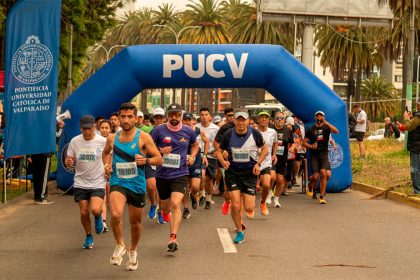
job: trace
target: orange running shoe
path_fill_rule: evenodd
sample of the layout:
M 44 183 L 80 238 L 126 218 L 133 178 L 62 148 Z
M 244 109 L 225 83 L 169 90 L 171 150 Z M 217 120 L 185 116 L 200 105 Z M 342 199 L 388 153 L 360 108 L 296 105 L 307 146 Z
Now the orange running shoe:
M 229 202 L 225 200 L 222 206 L 222 213 L 223 215 L 227 215 L 229 213 L 230 205 L 231 205 L 230 202 Z
M 267 209 L 267 204 L 264 202 L 260 204 L 261 214 L 264 216 L 268 216 L 269 214 L 268 207 Z

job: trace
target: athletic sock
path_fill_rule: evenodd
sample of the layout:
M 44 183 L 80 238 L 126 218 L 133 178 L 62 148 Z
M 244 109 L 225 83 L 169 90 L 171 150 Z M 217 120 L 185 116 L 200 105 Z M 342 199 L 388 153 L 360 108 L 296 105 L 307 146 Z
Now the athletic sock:
M 211 195 L 207 195 L 206 197 L 206 201 L 211 201 Z

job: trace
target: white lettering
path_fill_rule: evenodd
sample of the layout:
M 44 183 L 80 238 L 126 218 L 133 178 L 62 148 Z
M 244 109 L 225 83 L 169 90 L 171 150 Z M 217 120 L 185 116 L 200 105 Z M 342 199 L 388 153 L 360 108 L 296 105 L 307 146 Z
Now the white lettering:
M 206 71 L 208 74 L 209 75 L 214 78 L 221 78 L 225 77 L 225 74 L 223 70 L 217 71 L 214 68 L 214 64 L 216 60 L 223 61 L 225 58 L 225 56 L 220 54 L 212 54 L 208 56 L 206 60 Z
M 230 53 L 229 52 L 226 56 L 234 78 L 242 78 L 244 70 L 248 56 L 248 53 L 242 53 L 239 65 L 237 64 L 235 59 L 234 54 Z
M 200 78 L 204 76 L 205 70 L 205 55 L 203 54 L 199 54 L 198 57 L 198 68 L 197 70 L 193 70 L 192 59 L 192 55 L 190 54 L 185 54 L 184 57 L 184 64 L 185 72 L 189 77 L 194 78 Z
M 164 55 L 163 58 L 163 77 L 166 78 L 172 78 L 172 71 L 180 69 L 183 65 L 183 60 L 181 56 L 177 55 Z

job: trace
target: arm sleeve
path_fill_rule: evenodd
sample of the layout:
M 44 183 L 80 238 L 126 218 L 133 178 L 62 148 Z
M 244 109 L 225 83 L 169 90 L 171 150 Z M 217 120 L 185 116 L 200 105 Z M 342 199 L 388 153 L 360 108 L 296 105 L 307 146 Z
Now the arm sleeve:
M 73 157 L 75 158 L 76 156 L 75 145 L 73 140 L 72 140 L 69 145 L 67 151 L 67 156 Z
M 405 122 L 406 129 L 409 133 L 410 132 L 414 130 L 419 126 L 420 126 L 420 118 L 418 117 L 413 118 L 412 120 L 408 121 Z
M 254 129 L 252 130 L 254 131 L 252 131 L 254 139 L 258 148 L 261 148 L 264 144 L 264 140 L 262 135 L 258 130 Z

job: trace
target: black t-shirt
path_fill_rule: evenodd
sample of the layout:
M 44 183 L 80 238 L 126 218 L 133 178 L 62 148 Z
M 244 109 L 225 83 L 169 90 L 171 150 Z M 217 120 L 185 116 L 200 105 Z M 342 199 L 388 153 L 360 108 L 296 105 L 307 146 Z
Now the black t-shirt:
M 317 144 L 317 148 L 316 150 L 312 149 L 309 151 L 312 153 L 316 153 L 320 151 L 328 151 L 328 145 L 331 132 L 329 126 L 325 125 L 318 127 L 314 125 L 306 131 L 305 136 L 306 139 L 309 139 L 310 144 L 318 143 Z
M 293 144 L 294 140 L 293 137 L 293 133 L 291 129 L 286 126 L 284 126 L 281 128 L 274 127 L 275 130 L 277 134 L 277 141 L 278 145 L 277 152 L 276 151 L 277 156 L 283 156 L 284 158 L 288 158 L 287 157 L 289 147 L 289 145 Z
M 220 128 L 217 133 L 215 137 L 215 141 L 219 143 L 220 144 L 224 134 L 229 130 L 235 127 L 234 123 L 227 123 L 220 127 Z

